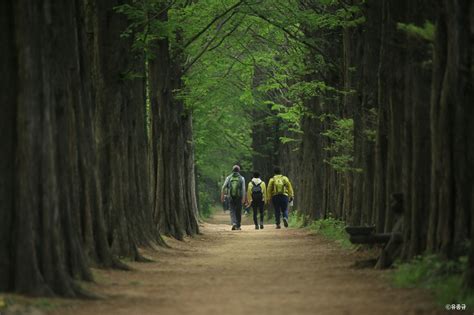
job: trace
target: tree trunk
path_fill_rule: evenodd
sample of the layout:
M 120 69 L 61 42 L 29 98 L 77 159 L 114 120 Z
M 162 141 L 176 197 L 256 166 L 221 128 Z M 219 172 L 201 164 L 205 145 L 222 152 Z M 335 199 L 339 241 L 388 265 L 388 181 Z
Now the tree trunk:
M 82 98 L 81 89 L 77 89 L 76 80 L 80 72 L 79 44 L 76 37 L 70 35 L 77 34 L 76 14 L 77 10 L 74 4 L 53 5 L 48 1 L 33 5 L 20 1 L 15 4 L 14 10 L 16 36 L 18 69 L 17 78 L 19 92 L 16 98 L 17 126 L 16 144 L 15 197 L 14 238 L 11 249 L 13 277 L 13 289 L 19 292 L 37 295 L 46 295 L 57 294 L 68 296 L 84 295 L 83 291 L 73 282 L 73 278 L 91 280 L 91 275 L 87 267 L 87 260 L 81 244 L 80 222 L 75 212 L 78 200 L 76 187 L 77 183 L 77 143 L 75 117 L 78 107 L 87 105 L 88 100 Z
M 154 207 L 154 216 L 161 232 L 179 239 L 183 238 L 184 234 L 192 235 L 199 232 L 197 217 L 197 210 L 195 186 L 193 146 L 190 144 L 192 132 L 191 115 L 184 107 L 182 101 L 176 98 L 175 91 L 182 87 L 181 70 L 177 62 L 176 57 L 171 55 L 168 38 L 157 40 L 157 59 L 150 60 L 150 84 L 152 91 L 153 132 L 156 143 L 156 184 L 157 188 Z M 163 10 L 160 18 L 163 22 L 168 20 L 167 11 Z
M 0 84 L 3 88 L 0 94 L 0 124 L 2 128 L 0 135 L 0 152 L 2 152 L 2 157 L 0 160 L 0 265 L 0 291 L 5 291 L 13 289 L 14 285 L 13 279 L 12 250 L 11 252 L 12 240 L 12 236 L 14 224 L 13 220 L 15 205 L 14 194 L 15 190 L 12 184 L 15 180 L 16 121 L 16 113 L 17 75 L 16 71 L 17 65 L 14 33 L 13 6 L 13 1 L 2 1 L 0 4 L 0 43 L 2 43 L 2 49 L 0 49 L 0 70 L 2 74 L 0 77 Z
M 133 56 L 129 55 L 131 42 L 123 41 L 118 37 L 127 24 L 126 18 L 115 15 L 112 10 L 117 2 L 53 4 L 49 1 L 33 4 L 21 1 L 2 4 L 6 17 L 1 22 L 3 27 L 1 32 L 2 52 L 1 68 L 6 73 L 2 80 L 4 86 L 11 87 L 2 96 L 2 124 L 5 128 L 1 143 L 5 155 L 0 165 L 2 177 L 0 218 L 1 233 L 9 233 L 0 239 L 0 289 L 35 295 L 91 296 L 77 285 L 74 280 L 93 280 L 89 268 L 91 261 L 101 266 L 128 268 L 112 254 L 111 245 L 119 243 L 122 253 L 139 260 L 138 247 L 161 241 L 153 223 L 151 208 L 151 182 L 147 176 L 147 134 L 144 121 L 144 91 L 142 81 L 127 81 L 122 78 L 124 71 L 132 68 Z
M 440 252 L 443 256 L 450 258 L 458 255 L 464 250 L 460 247 L 460 241 L 465 239 L 469 232 L 470 210 L 472 194 L 469 188 L 472 178 L 467 171 L 469 163 L 469 152 L 472 141 L 469 135 L 469 122 L 472 117 L 472 83 L 471 67 L 472 63 L 472 47 L 468 45 L 472 35 L 470 31 L 472 3 L 468 1 L 445 1 L 440 11 L 440 15 L 438 21 L 436 49 L 437 55 L 435 69 L 438 69 L 433 80 L 434 88 L 439 84 L 440 88 L 439 94 L 433 89 L 431 109 L 432 117 L 433 148 L 432 153 L 433 164 L 432 169 L 431 207 L 432 215 L 431 222 L 437 226 L 436 232 L 431 228 L 429 245 L 433 249 Z

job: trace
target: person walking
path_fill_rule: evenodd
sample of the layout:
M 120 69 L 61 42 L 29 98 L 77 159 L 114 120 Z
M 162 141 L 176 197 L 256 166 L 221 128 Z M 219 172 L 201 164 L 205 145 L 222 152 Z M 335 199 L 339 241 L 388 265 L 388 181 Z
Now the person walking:
M 274 172 L 274 176 L 269 180 L 268 187 L 268 199 L 273 205 L 275 213 L 275 218 L 276 228 L 279 229 L 281 228 L 280 224 L 281 214 L 283 214 L 283 222 L 285 227 L 288 227 L 288 205 L 289 201 L 293 201 L 294 196 L 294 192 L 291 183 L 287 177 L 282 175 L 280 167 L 275 167 Z
M 240 175 L 240 168 L 238 165 L 234 165 L 232 169 L 232 173 L 226 178 L 221 190 L 221 201 L 224 202 L 224 196 L 227 195 L 229 199 L 229 206 L 230 214 L 231 218 L 232 230 L 241 230 L 241 223 L 242 207 L 246 202 L 246 198 L 245 181 L 244 177 Z
M 266 187 L 265 183 L 261 180 L 259 172 L 254 172 L 253 177 L 248 185 L 247 194 L 247 199 L 249 203 L 253 210 L 253 220 L 255 225 L 255 229 L 263 229 L 264 227 L 263 223 L 264 217 L 264 207 L 266 203 Z M 260 222 L 258 222 L 258 211 L 260 214 Z

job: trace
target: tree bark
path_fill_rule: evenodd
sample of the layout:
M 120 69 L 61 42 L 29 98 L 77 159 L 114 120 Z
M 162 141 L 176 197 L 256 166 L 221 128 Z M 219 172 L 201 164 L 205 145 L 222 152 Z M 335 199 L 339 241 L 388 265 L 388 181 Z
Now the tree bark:
M 14 246 L 11 251 L 13 270 L 13 289 L 18 292 L 39 295 L 58 294 L 71 297 L 86 294 L 74 283 L 73 278 L 88 280 L 93 279 L 87 267 L 87 259 L 80 242 L 80 222 L 74 212 L 77 204 L 77 192 L 74 188 L 77 184 L 75 175 L 77 155 L 77 146 L 74 121 L 76 111 L 79 106 L 87 106 L 87 99 L 82 104 L 81 91 L 76 88 L 75 80 L 79 75 L 79 52 L 77 38 L 69 35 L 77 34 L 76 15 L 77 8 L 74 3 L 53 6 L 48 0 L 38 4 L 32 4 L 20 2 L 16 3 L 14 9 L 18 72 L 17 77 L 18 86 L 16 102 L 17 119 L 15 189 L 15 221 Z
M 137 246 L 145 246 L 162 241 L 152 221 L 151 182 L 147 176 L 148 153 L 143 81 L 127 81 L 122 78 L 124 71 L 133 68 L 133 56 L 129 54 L 131 43 L 120 39 L 119 35 L 127 24 L 126 18 L 115 15 L 112 9 L 118 2 L 73 2 L 66 4 L 53 4 L 50 0 L 32 4 L 24 1 L 2 3 L 2 28 L 0 39 L 2 43 L 1 68 L 5 73 L 1 80 L 8 91 L 2 94 L 2 125 L 5 129 L 0 142 L 5 155 L 0 165 L 2 175 L 0 217 L 0 290 L 36 295 L 91 296 L 76 284 L 75 280 L 93 280 L 89 267 L 91 263 L 106 267 L 129 268 L 117 259 L 112 250 L 115 244 L 123 251 L 117 252 L 141 260 Z
M 445 1 L 440 9 L 437 32 L 437 57 L 435 66 L 438 70 L 433 81 L 435 88 L 439 83 L 440 89 L 439 95 L 433 88 L 431 109 L 432 117 L 433 148 L 432 153 L 433 164 L 432 171 L 431 206 L 432 218 L 430 223 L 436 224 L 436 231 L 431 227 L 429 246 L 448 258 L 458 256 L 462 250 L 459 246 L 461 241 L 467 237 L 470 229 L 468 223 L 471 215 L 470 210 L 472 195 L 469 195 L 469 181 L 473 178 L 465 171 L 469 164 L 469 148 L 472 143 L 471 136 L 468 136 L 470 115 L 472 111 L 467 104 L 472 104 L 472 82 L 471 61 L 472 49 L 468 42 L 472 36 L 470 29 L 470 15 L 473 5 L 468 1 Z
M 156 191 L 154 207 L 154 216 L 161 233 L 172 236 L 181 240 L 185 234 L 192 235 L 199 232 L 198 224 L 194 169 L 191 123 L 191 113 L 185 109 L 182 101 L 176 98 L 176 90 L 182 88 L 182 72 L 178 60 L 179 56 L 174 56 L 170 50 L 168 38 L 158 39 L 156 52 L 159 57 L 150 61 L 149 77 L 152 90 L 151 102 L 153 115 L 153 132 L 156 149 L 155 161 L 156 165 Z M 167 9 L 163 9 L 160 18 L 162 22 L 168 20 Z
M 11 290 L 14 285 L 12 275 L 14 268 L 12 264 L 12 236 L 14 224 L 13 220 L 15 204 L 14 193 L 15 169 L 16 123 L 16 108 L 15 104 L 17 92 L 17 74 L 15 70 L 17 67 L 15 41 L 14 37 L 13 2 L 9 1 L 2 1 L 0 4 L 0 43 L 2 43 L 2 49 L 0 49 L 0 70 L 2 74 L 0 77 L 0 84 L 3 88 L 0 94 L 0 126 L 2 126 L 2 131 L 0 134 L 0 152 L 2 152 L 2 157 L 0 160 L 0 264 L 0 291 L 4 291 Z

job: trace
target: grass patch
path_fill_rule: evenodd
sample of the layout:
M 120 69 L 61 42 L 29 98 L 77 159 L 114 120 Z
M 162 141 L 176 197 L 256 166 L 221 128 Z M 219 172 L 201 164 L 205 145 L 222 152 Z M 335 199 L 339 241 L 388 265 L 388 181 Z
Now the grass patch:
M 289 212 L 289 227 L 296 228 L 301 228 L 305 226 L 305 219 L 304 215 L 300 213 L 296 210 Z
M 106 283 L 107 281 L 106 277 L 104 277 L 103 270 L 96 268 L 91 268 L 92 275 L 95 282 L 100 283 Z
M 34 300 L 33 306 L 40 309 L 45 310 L 51 310 L 60 305 L 57 305 L 59 304 L 53 302 L 48 299 L 44 298 L 40 298 L 35 301 Z
M 405 263 L 395 263 L 397 268 L 393 276 L 393 282 L 396 287 L 407 288 L 423 288 L 431 290 L 434 294 L 437 302 L 441 305 L 450 304 L 465 304 L 471 311 L 474 307 L 474 292 L 466 292 L 463 288 L 462 278 L 463 274 L 467 267 L 467 257 L 462 257 L 457 260 L 444 260 L 435 255 L 416 256 L 412 261 Z
M 318 233 L 322 235 L 328 239 L 332 240 L 339 244 L 344 248 L 352 248 L 353 246 L 349 240 L 349 236 L 344 229 L 346 225 L 345 222 L 329 217 L 329 218 L 317 220 L 313 221 L 309 226 L 309 229 Z
M 68 305 L 69 302 L 56 298 L 52 299 L 48 298 L 38 298 L 28 297 L 20 295 L 14 294 L 6 294 L 4 295 L 0 295 L 0 313 L 4 310 L 15 309 L 15 313 L 21 311 L 28 312 L 33 309 L 45 311 L 51 311 L 59 307 Z
M 344 230 L 346 224 L 343 221 L 335 219 L 331 217 L 324 219 L 310 221 L 308 217 L 305 216 L 297 211 L 292 211 L 289 215 L 289 226 L 295 228 L 301 228 L 306 227 L 310 230 L 315 232 L 321 235 L 330 240 L 334 241 L 339 244 L 344 248 L 351 248 L 354 246 L 350 243 L 348 234 Z
M 222 206 L 218 205 L 219 204 L 215 204 L 207 207 L 207 206 L 203 208 L 200 208 L 200 217 L 203 219 L 208 219 L 212 217 L 216 212 L 220 210 L 222 211 Z
M 218 206 L 212 199 L 210 193 L 205 191 L 199 191 L 198 193 L 199 199 L 198 197 L 199 205 L 198 203 L 199 213 L 201 217 L 201 218 L 206 219 L 212 217 Z

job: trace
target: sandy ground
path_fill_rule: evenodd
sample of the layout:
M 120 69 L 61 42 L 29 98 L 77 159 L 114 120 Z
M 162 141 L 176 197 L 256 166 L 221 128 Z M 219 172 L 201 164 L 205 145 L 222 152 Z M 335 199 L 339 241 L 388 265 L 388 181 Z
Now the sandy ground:
M 132 272 L 94 270 L 98 282 L 88 288 L 103 296 L 103 300 L 91 301 L 71 301 L 47 313 L 53 315 L 78 315 L 95 314 L 99 315 L 166 314 L 226 314 L 230 315 L 245 314 L 332 314 L 443 314 L 443 308 L 436 305 L 427 293 L 419 290 L 392 288 L 387 279 L 389 272 L 370 269 L 357 269 L 352 266 L 360 254 L 340 249 L 337 245 L 307 231 L 295 229 L 276 230 L 273 225 L 266 225 L 264 230 L 255 230 L 249 218 L 245 218 L 242 231 L 230 231 L 228 214 L 217 213 L 212 220 L 202 226 L 202 235 L 182 241 L 168 240 L 171 248 L 145 253 L 156 262 L 150 263 L 130 263 L 136 270 Z

